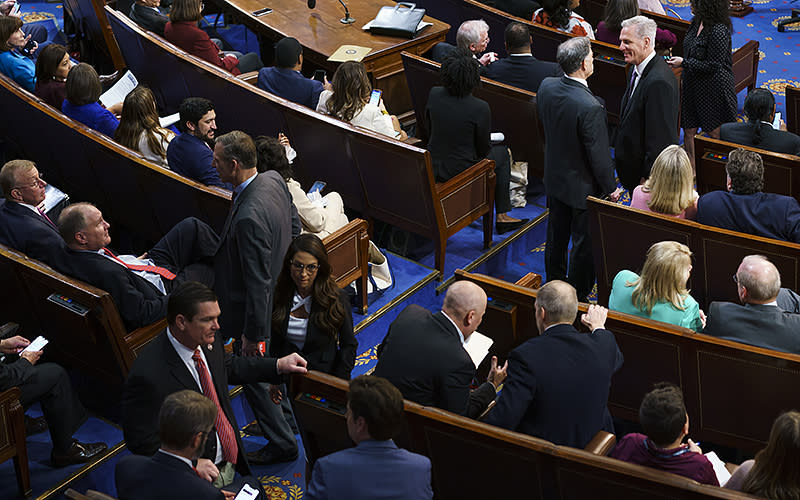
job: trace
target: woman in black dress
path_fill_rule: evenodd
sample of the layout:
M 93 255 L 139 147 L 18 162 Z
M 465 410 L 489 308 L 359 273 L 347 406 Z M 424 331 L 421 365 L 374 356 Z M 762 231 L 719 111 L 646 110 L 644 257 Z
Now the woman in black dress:
M 694 172 L 695 168 L 694 147 L 694 136 L 700 128 L 709 135 L 718 139 L 721 124 L 734 121 L 736 117 L 737 103 L 734 87 L 734 75 L 732 69 L 731 41 L 732 27 L 728 12 L 729 0 L 691 0 L 691 6 L 694 17 L 683 43 L 684 57 L 672 57 L 666 62 L 674 68 L 682 67 L 681 125 L 684 130 L 685 147 Z

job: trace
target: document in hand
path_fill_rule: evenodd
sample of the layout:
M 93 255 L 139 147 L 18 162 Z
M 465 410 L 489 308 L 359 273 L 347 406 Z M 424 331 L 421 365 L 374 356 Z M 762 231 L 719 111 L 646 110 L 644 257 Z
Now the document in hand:
M 731 477 L 731 473 L 727 469 L 724 462 L 717 456 L 715 452 L 711 451 L 705 454 L 706 458 L 710 461 L 712 465 L 720 486 L 724 486 Z
M 493 343 L 492 339 L 475 331 L 466 340 L 463 345 L 464 349 L 466 350 L 477 369 L 480 364 L 489 352 L 489 349 Z
M 138 81 L 131 71 L 126 71 L 126 73 L 108 90 L 100 96 L 100 102 L 107 108 L 119 102 L 123 102 L 126 96 L 138 85 Z

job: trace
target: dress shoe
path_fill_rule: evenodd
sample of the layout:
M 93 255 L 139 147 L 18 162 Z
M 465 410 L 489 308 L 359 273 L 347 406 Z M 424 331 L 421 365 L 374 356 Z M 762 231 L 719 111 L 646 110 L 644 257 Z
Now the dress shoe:
M 82 443 L 74 439 L 72 445 L 66 453 L 62 454 L 56 453 L 54 449 L 51 453 L 51 461 L 55 467 L 62 467 L 74 464 L 85 463 L 97 458 L 107 450 L 107 445 L 101 442 L 95 443 Z
M 507 222 L 496 222 L 496 229 L 498 234 L 502 234 L 511 231 L 515 230 L 527 223 L 529 219 L 520 219 L 519 221 Z
M 248 452 L 246 455 L 248 460 L 251 464 L 262 465 L 267 465 L 293 461 L 297 459 L 298 455 L 298 450 L 296 449 L 290 452 L 283 452 L 269 445 L 267 445 L 257 451 L 253 452 Z
M 252 436 L 263 436 L 263 432 L 257 422 L 252 422 L 246 426 L 241 430 L 246 434 Z
M 30 417 L 26 415 L 25 418 L 25 432 L 26 436 L 29 436 L 43 432 L 49 428 L 44 417 Z

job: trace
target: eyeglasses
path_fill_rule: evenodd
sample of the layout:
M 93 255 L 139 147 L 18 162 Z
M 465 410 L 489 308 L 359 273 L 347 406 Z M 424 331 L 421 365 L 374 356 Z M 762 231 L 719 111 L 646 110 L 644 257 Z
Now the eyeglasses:
M 302 273 L 305 269 L 311 274 L 315 273 L 320 267 L 318 264 L 303 264 L 296 261 L 292 261 L 292 267 L 297 271 Z
M 32 182 L 34 183 L 23 185 L 18 185 L 14 187 L 14 189 L 33 188 L 37 188 L 46 185 L 45 181 L 42 179 L 43 175 L 39 174 L 39 176 Z

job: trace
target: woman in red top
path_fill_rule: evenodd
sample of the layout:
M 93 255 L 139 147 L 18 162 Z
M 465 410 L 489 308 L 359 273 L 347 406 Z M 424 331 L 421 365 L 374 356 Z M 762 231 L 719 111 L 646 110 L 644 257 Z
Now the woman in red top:
M 199 0 L 175 0 L 172 5 L 169 22 L 165 26 L 164 33 L 167 40 L 190 54 L 216 65 L 236 75 L 257 70 L 264 65 L 254 52 L 243 55 L 224 54 L 206 32 L 200 29 L 197 24 L 202 17 L 203 3 Z

